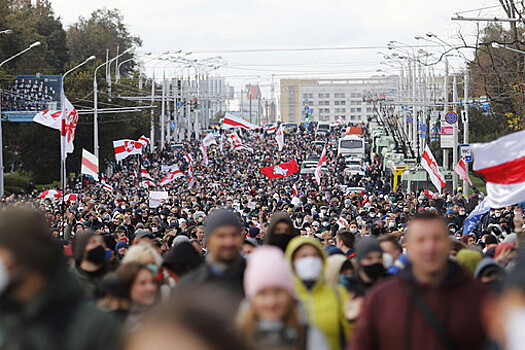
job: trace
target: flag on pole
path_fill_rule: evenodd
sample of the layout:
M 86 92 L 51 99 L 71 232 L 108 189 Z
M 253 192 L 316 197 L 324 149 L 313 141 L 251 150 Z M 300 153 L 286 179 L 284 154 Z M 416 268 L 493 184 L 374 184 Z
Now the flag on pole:
M 432 154 L 430 149 L 427 144 L 424 150 L 423 154 L 421 158 L 421 164 L 423 168 L 427 171 L 430 177 L 431 181 L 441 194 L 441 190 L 445 187 L 446 183 L 444 178 L 439 169 L 437 162 Z
M 284 148 L 284 133 L 283 124 L 281 124 L 276 134 L 275 138 L 277 142 L 278 146 L 279 152 Z
M 229 114 L 227 114 L 223 120 L 221 127 L 221 128 L 226 129 L 237 128 L 241 128 L 247 130 L 254 130 L 259 128 L 258 126 L 247 121 Z
M 213 144 L 217 144 L 214 135 L 212 133 L 208 133 L 205 137 L 202 142 L 206 147 L 208 147 Z
M 294 196 L 298 196 L 298 191 L 296 185 L 296 183 L 294 183 L 292 187 L 293 189 L 293 194 Z
M 154 182 L 147 180 L 141 182 L 141 186 L 145 188 L 154 187 L 156 186 Z
M 174 165 L 161 165 L 161 172 L 164 173 L 173 171 L 179 169 L 178 165 L 176 164 L 172 164 Z
M 76 128 L 79 118 L 78 113 L 69 100 L 64 96 L 65 106 L 63 107 L 63 111 L 61 119 L 62 122 L 61 127 L 61 142 L 62 160 L 66 159 L 68 153 L 72 153 L 74 150 L 74 141 Z M 63 89 L 61 94 L 64 94 Z
M 143 135 L 139 138 L 138 142 L 142 144 L 144 146 L 149 146 L 151 142 L 150 139 Z
M 142 154 L 142 145 L 140 142 L 128 139 L 119 140 L 113 141 L 115 156 L 116 160 L 118 161 L 122 160 L 126 158 L 130 155 L 138 154 Z
M 345 121 L 341 118 L 343 117 L 339 116 L 336 121 L 332 124 L 330 125 L 333 126 L 337 126 L 344 125 L 345 123 Z
M 314 174 L 315 175 L 315 179 L 318 186 L 320 185 L 322 168 L 326 163 L 326 144 L 324 147 L 320 158 Z
M 473 170 L 483 175 L 487 181 L 486 186 L 487 194 L 492 208 L 501 208 L 519 203 L 525 201 L 525 131 L 521 131 L 503 137 L 494 141 L 488 143 L 476 144 L 471 145 L 472 152 L 474 157 Z
M 472 187 L 472 184 L 471 180 L 467 171 L 465 158 L 463 156 L 455 166 L 454 169 L 457 174 L 458 174 L 460 179 L 467 181 Z
M 262 172 L 270 179 L 281 178 L 289 176 L 298 171 L 298 165 L 295 159 L 290 161 L 286 162 L 280 164 L 258 169 Z
M 46 108 L 46 110 L 39 112 L 34 116 L 33 121 L 40 124 L 57 130 L 61 130 L 62 121 L 61 120 L 61 111 L 59 110 L 47 110 Z
M 275 122 L 274 124 L 267 128 L 266 130 L 268 134 L 272 134 L 273 133 L 277 130 L 277 126 Z
M 146 179 L 153 180 L 153 179 L 146 169 L 142 166 L 141 167 L 141 177 Z
M 176 170 L 169 172 L 159 183 L 160 186 L 164 186 L 168 184 L 176 179 L 184 176 L 184 175 L 180 169 L 176 169 Z
M 236 144 L 235 146 L 235 150 L 246 150 L 252 153 L 253 153 L 254 149 L 250 147 L 241 143 L 242 144 Z
M 192 155 L 188 153 L 188 155 L 187 153 L 184 157 L 186 161 L 190 164 L 193 163 L 193 159 Z
M 209 161 L 207 151 L 207 149 L 205 145 L 201 143 L 200 148 L 202 154 L 203 160 L 202 159 L 202 164 L 207 167 L 209 165 Z
M 189 165 L 188 174 L 189 180 L 188 187 L 189 189 L 193 188 L 193 187 L 195 183 L 195 178 L 193 172 L 193 165 L 191 164 Z
M 81 170 L 81 174 L 89 175 L 93 177 L 97 182 L 98 180 L 98 172 L 99 164 L 98 159 L 95 155 L 84 149 L 82 151 Z

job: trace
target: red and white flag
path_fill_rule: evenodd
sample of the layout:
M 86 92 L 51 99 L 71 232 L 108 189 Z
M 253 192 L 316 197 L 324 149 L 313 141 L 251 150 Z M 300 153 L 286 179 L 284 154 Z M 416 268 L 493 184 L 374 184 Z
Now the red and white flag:
M 104 183 L 103 185 L 102 183 L 102 188 L 107 191 L 109 192 L 113 192 L 114 191 L 113 186 L 110 185 L 106 183 Z
M 242 144 L 236 144 L 235 146 L 235 150 L 246 150 L 252 153 L 253 153 L 254 149 L 250 147 L 241 143 Z
M 296 183 L 294 183 L 292 187 L 293 189 L 293 194 L 294 196 L 298 196 L 298 191 L 296 185 Z
M 236 117 L 232 115 L 227 114 L 223 120 L 222 126 L 221 126 L 223 129 L 240 128 L 247 130 L 254 130 L 259 128 L 258 126 L 247 121 L 241 118 Z
M 427 144 L 421 158 L 421 164 L 423 168 L 427 171 L 430 177 L 431 181 L 441 194 L 441 190 L 445 187 L 446 183 L 444 178 L 439 169 L 437 162 L 432 154 L 430 149 Z
M 142 166 L 141 167 L 141 177 L 146 179 L 153 180 L 153 179 L 146 169 Z
M 495 208 L 499 208 L 516 204 L 525 201 L 525 131 L 521 131 L 503 137 L 494 141 L 487 143 L 470 145 L 474 157 L 473 170 L 483 175 L 487 181 L 486 186 L 487 194 L 491 207 Z
M 206 147 L 208 147 L 213 144 L 215 144 L 216 146 L 217 143 L 213 134 L 212 133 L 208 133 L 204 138 L 202 142 Z
M 188 174 L 189 180 L 188 187 L 189 189 L 193 188 L 193 187 L 195 183 L 195 179 L 193 171 L 193 165 L 191 164 L 189 165 Z
M 151 187 L 155 187 L 157 185 L 154 182 L 147 180 L 141 182 L 142 187 L 147 188 Z
M 203 157 L 202 164 L 207 167 L 209 165 L 209 161 L 208 157 L 207 150 L 206 146 L 203 144 L 201 144 L 200 147 L 201 152 Z
M 113 141 L 115 156 L 116 160 L 118 161 L 122 160 L 126 158 L 130 155 L 138 154 L 142 154 L 142 145 L 140 142 L 128 139 L 119 140 Z
M 238 144 L 242 144 L 242 140 L 240 138 L 237 134 L 236 132 L 232 132 L 228 137 L 227 142 L 234 147 Z
M 192 155 L 188 153 L 188 155 L 187 153 L 184 157 L 186 161 L 190 164 L 193 163 L 193 159 Z
M 277 131 L 275 138 L 277 142 L 279 151 L 283 151 L 282 150 L 284 147 L 284 132 L 283 125 L 282 123 Z
M 267 128 L 266 130 L 268 134 L 270 134 L 274 133 L 277 129 L 277 126 L 274 122 L 274 124 Z
M 286 177 L 291 175 L 299 170 L 298 165 L 295 159 L 290 161 L 273 166 L 258 169 L 262 172 L 270 179 L 281 178 Z
M 138 142 L 142 144 L 144 146 L 149 146 L 151 142 L 150 139 L 143 135 L 139 138 Z
M 73 201 L 78 201 L 78 195 L 73 193 L 69 193 L 64 196 L 64 201 L 68 202 Z
M 73 153 L 74 149 L 74 141 L 77 123 L 79 118 L 78 113 L 69 100 L 65 97 L 65 109 L 61 119 L 62 123 L 61 128 L 61 141 L 62 159 L 66 159 L 68 153 Z
M 467 171 L 465 158 L 463 157 L 462 157 L 459 162 L 455 165 L 454 169 L 455 171 L 459 176 L 461 180 L 465 180 L 466 181 L 472 186 L 472 183 Z
M 318 186 L 320 185 L 321 179 L 322 168 L 326 163 L 327 158 L 326 157 L 326 146 L 324 146 L 322 153 L 315 171 L 314 176 L 315 174 L 315 179 Z
M 57 130 L 61 130 L 61 124 L 62 126 L 61 117 L 61 111 L 59 110 L 46 110 L 39 112 L 34 116 L 33 121 L 40 124 Z
M 345 122 L 341 116 L 339 116 L 336 121 L 331 125 L 333 126 L 337 126 L 344 125 L 345 123 Z
M 345 218 L 341 217 L 340 217 L 337 222 L 337 223 L 339 227 L 339 229 L 344 229 L 348 226 L 348 222 Z
M 168 184 L 176 179 L 184 176 L 184 175 L 180 169 L 176 169 L 176 170 L 169 172 L 159 183 L 160 186 L 164 186 Z
M 95 155 L 84 149 L 82 151 L 81 170 L 81 174 L 84 174 L 92 176 L 95 180 L 96 181 L 98 181 L 98 174 L 99 164 L 98 159 Z
M 47 190 L 41 193 L 39 196 L 40 199 L 51 199 L 58 198 L 63 196 L 62 192 L 58 190 L 50 189 L 52 190 Z

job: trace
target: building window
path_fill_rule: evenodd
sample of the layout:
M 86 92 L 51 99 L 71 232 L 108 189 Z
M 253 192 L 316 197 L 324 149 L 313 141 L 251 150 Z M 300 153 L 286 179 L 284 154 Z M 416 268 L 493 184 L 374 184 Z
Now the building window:
M 345 105 L 346 103 L 347 102 L 343 100 L 341 101 L 340 102 L 341 105 Z
M 339 98 L 339 93 L 334 93 L 334 98 Z
M 362 96 L 362 94 L 361 93 L 357 93 L 356 96 L 357 98 L 361 98 Z
M 361 112 L 362 108 L 356 108 L 356 112 L 359 112 L 357 113 Z
M 355 98 L 356 96 L 356 94 L 355 93 L 351 93 L 351 98 Z
M 346 108 L 342 108 L 341 111 L 342 113 L 346 113 Z
M 321 93 L 319 93 L 318 96 L 318 98 L 323 98 L 323 94 Z
M 345 98 L 345 93 L 340 93 L 340 97 L 339 95 L 340 98 Z
M 325 93 L 325 97 L 324 95 L 325 98 L 330 98 L 330 94 L 329 93 Z
M 368 107 L 366 111 L 369 112 L 373 111 L 372 110 L 372 108 Z
M 309 93 L 308 96 L 308 98 L 313 98 L 313 93 Z
M 339 108 L 335 108 L 335 113 L 339 113 L 340 109 Z
M 350 112 L 353 112 L 351 113 L 355 112 L 355 108 L 350 108 Z
M 355 116 L 353 114 L 350 118 L 351 120 L 355 120 Z
M 325 111 L 325 113 L 330 113 L 330 109 L 328 108 L 326 108 Z
M 334 101 L 334 105 L 339 105 L 340 103 L 339 102 L 341 101 Z

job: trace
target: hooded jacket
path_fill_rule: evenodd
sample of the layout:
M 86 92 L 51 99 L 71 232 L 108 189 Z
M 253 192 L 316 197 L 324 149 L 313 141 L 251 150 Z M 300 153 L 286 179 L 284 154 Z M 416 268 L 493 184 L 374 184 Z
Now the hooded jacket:
M 418 349 L 433 350 L 446 349 L 444 343 L 409 294 L 407 287 L 412 286 L 447 330 L 457 349 L 481 349 L 487 338 L 482 321 L 481 309 L 483 301 L 488 295 L 488 289 L 478 282 L 474 280 L 457 264 L 449 261 L 446 276 L 439 286 L 435 287 L 419 284 L 415 278 L 409 265 L 397 275 L 374 287 L 366 295 L 357 324 L 353 330 L 351 350 L 367 349 L 412 350 Z
M 327 342 L 332 350 L 341 349 L 343 337 L 348 340 L 349 330 L 349 326 L 344 316 L 344 311 L 345 303 L 349 296 L 343 286 L 332 287 L 325 282 L 324 270 L 310 291 L 295 273 L 293 273 L 294 283 L 297 298 L 302 302 L 306 310 L 308 321 L 319 329 L 325 335 Z M 315 247 L 319 251 L 326 269 L 326 258 L 322 246 L 316 239 L 304 237 L 295 237 L 289 244 L 286 251 L 286 258 L 291 265 L 293 270 L 293 256 L 296 251 L 304 245 L 309 244 Z
M 294 224 L 290 217 L 288 213 L 284 212 L 277 212 L 271 215 L 270 223 L 267 228 L 266 232 L 265 241 L 267 245 L 270 239 L 274 234 L 275 227 L 278 223 L 283 222 L 284 222 L 289 225 L 290 229 L 292 232 L 292 236 L 297 236 L 298 234 L 297 230 L 295 229 Z

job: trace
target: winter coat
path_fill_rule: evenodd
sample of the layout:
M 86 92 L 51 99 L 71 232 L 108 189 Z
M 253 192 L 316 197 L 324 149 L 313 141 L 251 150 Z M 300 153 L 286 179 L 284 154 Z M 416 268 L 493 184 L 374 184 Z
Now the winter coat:
M 82 289 L 74 277 L 64 267 L 59 270 L 52 279 L 48 280 L 42 290 L 29 301 L 22 304 L 14 301 L 4 296 L 0 300 L 0 348 L 6 350 L 67 350 L 118 349 L 120 341 L 119 337 L 120 331 L 118 324 L 112 315 L 99 310 L 94 303 L 85 297 Z
M 447 274 L 443 282 L 435 288 L 417 283 L 409 265 L 397 275 L 376 286 L 369 291 L 362 306 L 361 313 L 353 333 L 350 349 L 355 350 L 365 349 L 414 350 L 418 349 L 433 350 L 447 349 L 443 342 L 408 292 L 407 286 L 412 286 L 423 299 L 441 323 L 445 326 L 457 349 L 480 349 L 486 341 L 487 337 L 482 324 L 481 309 L 482 303 L 487 296 L 488 290 L 480 283 L 472 279 L 460 266 L 453 262 L 449 262 L 447 269 Z
M 348 298 L 348 294 L 343 286 L 333 287 L 326 283 L 323 271 L 320 277 L 311 289 L 308 289 L 294 272 L 294 283 L 296 292 L 296 296 L 304 305 L 309 323 L 319 329 L 325 335 L 327 342 L 332 350 L 341 349 L 345 339 L 348 339 L 349 331 L 349 326 L 344 316 L 344 312 L 345 304 Z M 323 262 L 326 266 L 326 258 L 322 246 L 316 239 L 303 237 L 295 237 L 289 244 L 286 251 L 286 258 L 293 267 L 292 259 L 295 252 L 302 246 L 306 244 L 310 244 L 317 248 L 322 256 Z

